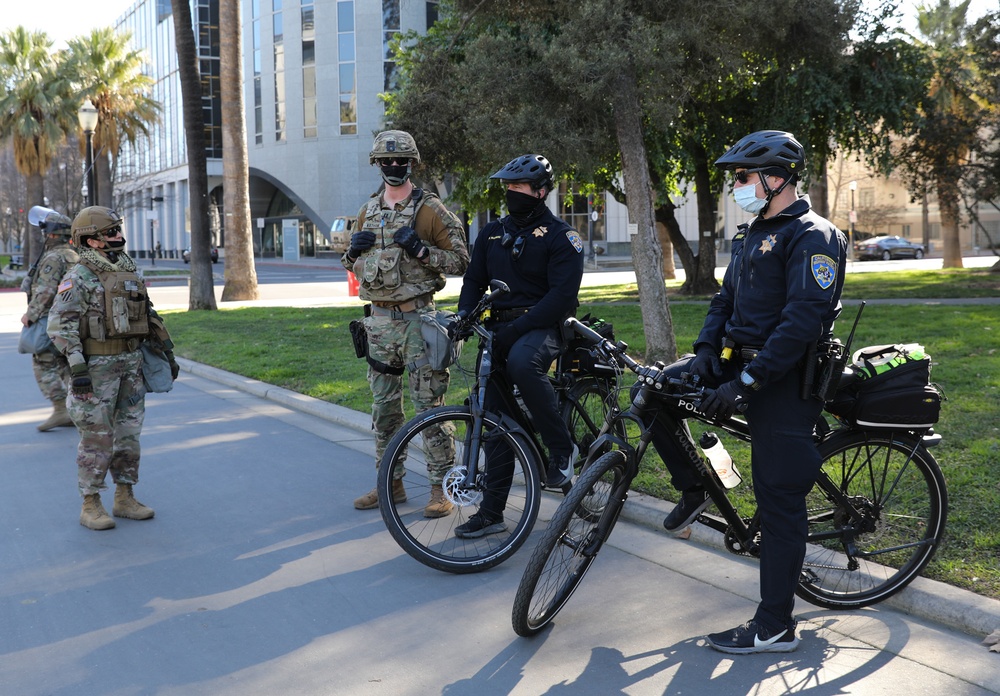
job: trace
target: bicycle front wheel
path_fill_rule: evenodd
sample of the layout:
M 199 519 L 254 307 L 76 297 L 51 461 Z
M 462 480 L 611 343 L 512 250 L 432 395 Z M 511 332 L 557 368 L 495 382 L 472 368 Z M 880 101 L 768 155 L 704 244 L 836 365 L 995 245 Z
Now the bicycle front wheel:
M 512 624 L 515 632 L 522 637 L 534 635 L 549 623 L 566 603 L 590 567 L 617 520 L 625 501 L 630 480 L 626 472 L 626 455 L 620 451 L 611 451 L 602 456 L 586 468 L 556 511 L 529 560 L 517 590 L 512 612 Z M 594 509 L 602 510 L 599 515 L 591 514 Z
M 388 530 L 398 544 L 412 557 L 430 567 L 451 573 L 472 573 L 491 568 L 509 558 L 526 540 L 537 518 L 540 501 L 540 490 L 537 456 L 524 438 L 504 427 L 496 416 L 487 413 L 478 432 L 479 446 L 474 454 L 474 417 L 466 406 L 443 406 L 426 411 L 404 425 L 388 444 L 379 468 L 377 484 L 380 511 Z M 486 450 L 499 453 L 513 460 L 508 495 L 502 521 L 493 531 L 477 538 L 461 538 L 454 531 L 477 512 L 486 490 L 487 479 Z M 435 517 L 441 510 L 428 510 L 433 485 L 441 485 L 443 495 L 450 507 L 446 514 Z M 476 458 L 478 475 L 471 486 L 465 484 L 466 470 L 470 455 Z M 393 481 L 401 476 L 407 499 L 398 501 L 392 495 Z
M 943 475 L 936 461 L 915 435 L 896 436 L 891 432 L 884 433 L 856 431 L 833 436 L 820 446 L 824 476 L 814 487 L 807 499 L 809 514 L 809 540 L 797 595 L 810 602 L 828 608 L 855 608 L 874 604 L 896 593 L 917 577 L 930 560 L 943 537 L 947 512 L 947 491 Z

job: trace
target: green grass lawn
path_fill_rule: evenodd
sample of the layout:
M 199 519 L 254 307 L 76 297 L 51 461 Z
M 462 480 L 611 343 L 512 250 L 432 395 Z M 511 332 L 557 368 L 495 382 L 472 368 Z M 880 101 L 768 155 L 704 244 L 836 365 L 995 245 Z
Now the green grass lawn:
M 949 487 L 950 507 L 946 540 L 924 575 L 1000 600 L 1000 404 L 1000 308 L 996 305 L 871 305 L 866 308 L 853 347 L 886 343 L 920 342 L 933 359 L 932 379 L 947 396 L 937 430 L 944 441 L 932 451 L 942 467 Z M 181 356 L 364 412 L 371 408 L 364 363 L 354 357 L 347 325 L 361 314 L 358 308 L 268 308 L 260 307 L 211 312 L 166 312 L 165 317 Z M 1000 297 L 1000 274 L 969 270 L 849 274 L 845 286 L 846 299 Z M 590 311 L 614 323 L 617 337 L 629 343 L 631 355 L 640 358 L 646 349 L 634 284 L 584 289 L 580 315 Z M 671 309 L 678 347 L 689 347 L 701 327 L 707 306 L 671 295 Z M 677 500 L 665 469 L 650 450 L 634 488 L 665 499 Z M 448 401 L 459 404 L 468 392 L 476 345 L 467 343 L 459 369 L 454 369 Z M 748 450 L 729 439 L 725 441 L 746 480 L 750 469 Z M 848 306 L 837 327 L 839 336 L 845 339 L 857 310 Z M 454 303 L 455 298 L 443 298 L 443 304 Z

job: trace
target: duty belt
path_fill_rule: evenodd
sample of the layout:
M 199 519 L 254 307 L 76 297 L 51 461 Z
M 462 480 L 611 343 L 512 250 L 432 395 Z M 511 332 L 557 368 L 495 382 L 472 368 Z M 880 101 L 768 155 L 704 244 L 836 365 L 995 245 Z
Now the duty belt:
M 416 311 L 432 304 L 433 300 L 431 295 L 425 295 L 397 304 L 393 304 L 372 302 L 371 315 L 376 316 L 389 316 L 394 319 L 405 320 L 417 320 L 420 318 Z
M 491 309 L 489 318 L 493 321 L 499 323 L 511 322 L 529 312 L 533 307 L 520 307 L 522 308 Z
M 743 346 L 738 349 L 738 353 L 743 362 L 748 363 L 756 358 L 761 349 L 760 347 Z
M 117 339 L 109 339 L 102 341 L 90 338 L 83 340 L 83 351 L 86 356 L 105 356 L 116 355 L 137 350 L 141 341 L 139 338 Z

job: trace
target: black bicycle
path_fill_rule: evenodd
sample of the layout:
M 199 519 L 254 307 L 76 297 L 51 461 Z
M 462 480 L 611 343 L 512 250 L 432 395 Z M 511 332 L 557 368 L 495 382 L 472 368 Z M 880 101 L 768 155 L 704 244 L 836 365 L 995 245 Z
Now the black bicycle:
M 545 481 L 548 459 L 530 419 L 530 405 L 525 405 L 503 370 L 494 370 L 491 333 L 483 324 L 494 301 L 510 290 L 504 283 L 493 281 L 473 312 L 455 327 L 458 334 L 478 335 L 479 343 L 474 384 L 464 406 L 443 406 L 425 411 L 404 425 L 388 444 L 380 464 L 377 482 L 381 514 L 392 537 L 411 557 L 433 568 L 454 573 L 478 572 L 499 564 L 516 552 L 531 532 L 539 511 L 541 489 Z M 570 429 L 577 453 L 587 453 L 602 428 L 620 369 L 604 363 L 589 361 L 569 350 L 560 356 L 550 377 L 563 416 Z M 475 538 L 456 537 L 455 530 L 477 512 L 486 490 L 486 452 L 499 450 L 513 456 L 513 472 L 502 524 L 505 530 Z M 444 497 L 455 506 L 451 515 L 427 519 L 422 512 L 431 494 L 430 468 L 442 474 Z M 488 383 L 498 383 L 510 417 L 484 410 L 483 403 Z M 407 501 L 395 502 L 391 492 L 393 479 L 403 467 Z M 575 456 L 577 466 L 583 459 Z
M 832 429 L 824 416 L 815 432 L 823 464 L 819 478 L 808 496 L 809 523 L 808 544 L 797 593 L 802 599 L 827 608 L 855 608 L 877 603 L 902 589 L 922 571 L 942 540 L 947 512 L 947 492 L 942 472 L 927 448 L 941 440 L 930 428 L 865 428 L 838 420 Z M 680 437 L 679 420 L 693 417 L 747 442 L 751 439 L 747 423 L 737 415 L 723 422 L 709 420 L 698 410 L 705 388 L 689 377 L 667 377 L 661 365 L 643 366 L 627 356 L 623 344 L 614 344 L 575 324 L 574 329 L 589 337 L 600 353 L 635 372 L 639 379 L 630 409 L 612 414 L 591 451 L 591 459 L 555 513 L 528 562 L 516 594 L 512 615 L 513 630 L 521 636 L 531 636 L 549 624 L 573 594 L 616 524 L 655 427 Z M 695 443 L 689 439 L 683 446 L 720 515 L 700 514 L 698 521 L 723 533 L 726 547 L 731 553 L 759 556 L 760 522 L 756 511 L 749 519 L 741 516 L 714 472 L 698 453 Z

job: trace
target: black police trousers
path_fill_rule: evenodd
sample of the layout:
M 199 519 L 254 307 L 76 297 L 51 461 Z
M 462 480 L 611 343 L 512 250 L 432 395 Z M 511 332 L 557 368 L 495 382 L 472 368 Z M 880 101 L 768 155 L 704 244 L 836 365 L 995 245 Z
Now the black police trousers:
M 768 383 L 750 397 L 748 407 L 744 415 L 751 431 L 751 464 L 754 492 L 761 518 L 762 528 L 760 567 L 760 590 L 761 598 L 754 619 L 772 632 L 794 627 L 793 613 L 795 592 L 805 553 L 807 530 L 806 497 L 818 476 L 821 462 L 817 446 L 813 438 L 814 427 L 822 411 L 822 403 L 816 399 L 802 400 L 800 393 L 801 369 L 797 367 L 779 379 Z M 671 473 L 673 485 L 682 491 L 698 485 L 699 474 L 690 469 L 674 441 L 662 432 L 655 432 L 652 442 Z M 686 371 L 693 356 L 689 356 L 665 368 L 675 377 Z M 737 361 L 725 366 L 722 382 L 736 378 L 744 365 Z

